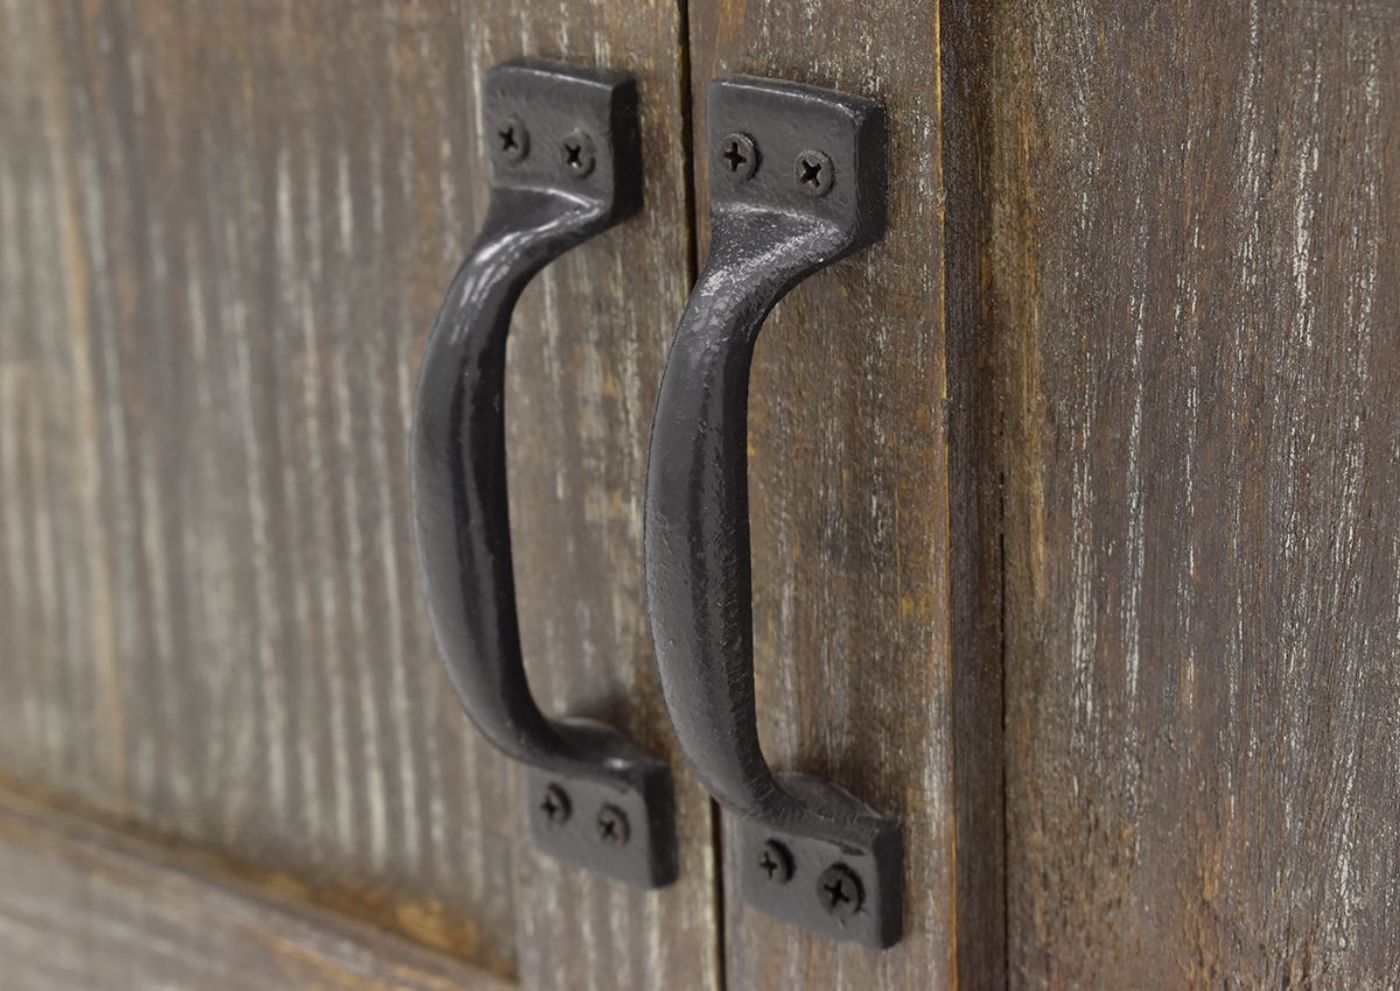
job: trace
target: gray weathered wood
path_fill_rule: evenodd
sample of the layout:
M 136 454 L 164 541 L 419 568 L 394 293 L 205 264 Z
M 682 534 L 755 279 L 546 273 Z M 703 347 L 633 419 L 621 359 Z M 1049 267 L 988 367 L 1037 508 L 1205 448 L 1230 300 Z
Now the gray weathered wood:
M 738 894 L 734 864 L 725 863 L 727 980 L 735 988 L 849 987 L 862 989 L 947 987 L 953 985 L 955 890 L 949 618 L 948 473 L 944 407 L 943 267 L 937 6 L 924 0 L 782 4 L 733 0 L 696 0 L 690 8 L 698 187 L 705 186 L 704 85 L 717 75 L 744 72 L 828 86 L 881 100 L 890 115 L 890 224 L 882 243 L 802 283 L 774 312 L 760 337 L 750 390 L 750 494 L 758 703 L 765 752 L 776 767 L 829 775 L 877 808 L 902 816 L 906 843 L 905 937 L 897 947 L 880 953 L 823 939 L 748 909 Z
M 1011 0 L 958 5 L 959 33 L 946 42 L 967 72 L 946 98 L 975 100 L 962 150 L 977 162 L 951 196 L 980 181 L 988 207 L 966 218 L 981 264 L 964 264 L 949 292 L 978 295 L 976 336 L 993 343 L 998 466 L 1004 473 L 1008 932 L 1010 981 L 1015 987 L 1397 987 L 1400 976 L 1400 369 L 1400 7 L 1388 2 L 1177 3 Z
M 507 420 L 513 542 L 525 658 L 535 692 L 549 709 L 605 719 L 654 752 L 670 756 L 676 782 L 681 870 L 680 882 L 660 893 L 639 893 L 542 857 L 522 858 L 516 874 L 517 934 L 523 979 L 528 986 L 587 991 L 655 987 L 677 982 L 705 991 L 719 986 L 719 930 L 711 804 L 676 749 L 655 668 L 643 594 L 642 519 L 647 451 L 653 406 L 674 324 L 688 294 L 693 275 L 685 134 L 681 10 L 677 4 L 607 4 L 570 0 L 564 4 L 484 4 L 475 32 L 489 37 L 493 22 L 504 19 L 525 53 L 555 57 L 576 52 L 637 75 L 643 103 L 644 208 L 641 216 L 565 257 L 542 273 L 519 303 L 508 363 Z
M 602 9 L 582 0 L 544 5 L 263 0 L 247 3 L 134 0 L 63 4 L 0 2 L 0 484 L 0 768 L 125 817 L 311 882 L 327 902 L 541 987 L 649 987 L 659 973 L 688 974 L 703 989 L 717 981 L 709 802 L 681 774 L 682 882 L 662 894 L 633 893 L 537 858 L 526 838 L 518 777 L 466 724 L 444 679 L 420 600 L 410 538 L 405 438 L 417 362 L 442 293 L 482 215 L 486 190 L 477 83 L 490 64 L 522 53 L 561 56 L 633 70 L 642 80 L 647 213 L 547 270 L 522 300 L 510 362 L 511 485 L 527 663 L 547 706 L 606 715 L 661 752 L 671 742 L 647 646 L 640 580 L 640 502 L 649 411 L 666 342 L 690 276 L 679 12 L 670 5 Z
M 1392 249 L 1400 216 L 1400 11 L 1385 1 L 1161 4 L 1023 0 L 788 4 L 695 0 L 686 19 L 668 5 L 259 2 L 0 3 L 0 676 L 0 769 L 292 878 L 324 902 L 544 988 L 718 984 L 708 803 L 682 772 L 683 883 L 662 895 L 631 894 L 534 856 L 524 838 L 517 776 L 469 731 L 442 678 L 416 594 L 402 449 L 416 361 L 438 300 L 483 207 L 474 79 L 508 54 L 569 54 L 638 71 L 646 103 L 647 213 L 547 271 L 523 299 L 510 362 L 511 484 L 527 661 L 547 706 L 600 715 L 672 753 L 641 612 L 639 497 L 653 388 L 690 277 L 682 43 L 692 44 L 696 142 L 704 148 L 703 85 L 723 71 L 777 75 L 876 96 L 891 109 L 892 225 L 884 244 L 800 286 L 765 329 L 754 374 L 751 431 L 758 686 L 766 751 L 777 765 L 825 773 L 904 819 L 909 840 L 905 942 L 880 956 L 814 939 L 726 899 L 726 965 L 731 986 L 1386 987 L 1400 983 L 1400 502 L 1400 254 Z
M 211 859 L 162 846 L 11 795 L 0 795 L 0 954 L 6 991 L 143 991 L 157 987 L 171 991 L 219 989 L 230 991 L 300 991 L 312 987 L 334 991 L 503 991 L 515 986 L 407 941 L 302 902 L 283 891 L 242 880 Z

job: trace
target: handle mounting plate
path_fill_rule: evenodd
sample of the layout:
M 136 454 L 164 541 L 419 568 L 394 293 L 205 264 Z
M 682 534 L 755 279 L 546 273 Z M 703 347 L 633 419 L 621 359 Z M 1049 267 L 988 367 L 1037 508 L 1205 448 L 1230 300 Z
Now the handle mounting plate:
M 812 268 L 820 268 L 843 255 L 874 242 L 883 231 L 885 216 L 884 114 L 869 100 L 815 87 L 749 76 L 736 76 L 714 81 L 708 89 L 708 107 L 711 155 L 709 201 L 716 226 L 732 211 L 760 210 L 830 227 L 837 253 L 814 258 Z M 749 139 L 747 146 L 736 153 L 724 135 Z M 755 155 L 753 163 L 742 156 Z

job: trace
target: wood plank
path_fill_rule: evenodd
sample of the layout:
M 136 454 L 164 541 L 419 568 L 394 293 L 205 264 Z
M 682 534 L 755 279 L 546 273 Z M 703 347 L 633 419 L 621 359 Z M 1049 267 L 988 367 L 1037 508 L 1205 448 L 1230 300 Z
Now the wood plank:
M 595 991 L 654 988 L 676 982 L 705 991 L 720 986 L 719 929 L 711 804 L 676 747 L 658 680 L 644 601 L 642 530 L 646 461 L 653 406 L 674 324 L 688 295 L 694 272 L 688 182 L 681 4 L 552 2 L 543 4 L 485 3 L 467 37 L 492 39 L 497 51 L 512 43 L 526 54 L 557 57 L 574 51 L 637 75 L 642 102 L 644 182 L 642 215 L 547 267 L 521 298 L 510 345 L 506 402 L 513 544 L 525 658 L 533 689 L 550 711 L 596 717 L 620 728 L 650 751 L 670 758 L 676 784 L 680 880 L 661 892 L 639 892 L 542 857 L 521 858 L 515 876 L 521 977 L 529 987 Z
M 406 441 L 416 367 L 442 293 L 483 215 L 486 190 L 477 81 L 492 63 L 524 53 L 630 68 L 642 82 L 647 212 L 543 273 L 522 300 L 510 364 L 511 486 L 527 664 L 547 707 L 610 717 L 657 751 L 670 751 L 669 731 L 647 646 L 639 570 L 644 455 L 654 383 L 692 271 L 685 177 L 680 15 L 673 4 L 600 8 L 584 0 L 537 5 L 260 0 L 250 3 L 101 0 L 62 5 L 0 0 L 0 274 L 0 618 L 6 634 L 0 665 L 0 768 L 132 820 L 308 880 L 326 901 L 538 987 L 647 987 L 657 973 L 686 973 L 702 988 L 717 981 L 709 801 L 681 774 L 682 882 L 662 894 L 631 893 L 536 857 L 526 835 L 519 776 L 468 727 L 446 683 L 421 603 L 410 541 Z
M 951 601 L 956 817 L 958 987 L 969 990 L 1006 988 L 1004 663 L 1003 468 L 1000 457 L 1002 418 L 996 398 L 1002 391 L 999 339 L 989 331 L 988 295 L 981 290 L 993 267 L 984 243 L 993 200 L 987 184 L 991 49 L 997 41 L 985 22 L 988 4 L 975 0 L 942 0 L 939 6 L 942 80 L 941 121 L 944 145 L 946 324 L 949 414 Z
M 837 0 L 792 4 L 730 0 L 695 0 L 690 7 L 698 189 L 705 185 L 704 86 L 719 74 L 749 73 L 827 86 L 883 101 L 890 119 L 890 224 L 882 243 L 802 283 L 774 312 L 760 337 L 750 390 L 750 491 L 758 707 L 765 752 L 774 766 L 830 776 L 878 809 L 902 816 L 906 848 L 905 936 L 899 946 L 879 953 L 813 936 L 747 908 L 739 896 L 734 863 L 725 863 L 725 946 L 728 983 L 745 989 L 842 986 L 855 988 L 948 987 L 954 982 L 954 824 L 950 702 L 948 504 L 942 281 L 943 269 L 937 9 L 934 3 L 883 0 L 855 5 Z
M 986 85 L 972 87 L 987 197 L 978 235 L 980 266 L 965 265 L 950 293 L 978 293 L 979 335 L 996 343 L 1005 478 L 1008 905 L 1010 982 L 1024 987 L 1397 987 L 1400 978 L 1400 537 L 1400 252 L 1400 7 L 1388 2 L 1177 3 L 1007 0 L 961 6 L 967 33 L 949 41 L 963 59 L 985 59 Z
M 309 987 L 338 991 L 505 991 L 514 985 L 399 937 L 353 921 L 233 876 L 205 855 L 155 844 L 12 795 L 0 793 L 0 957 L 4 959 L 4 986 L 11 991 L 176 989 L 235 991 L 301 991 Z

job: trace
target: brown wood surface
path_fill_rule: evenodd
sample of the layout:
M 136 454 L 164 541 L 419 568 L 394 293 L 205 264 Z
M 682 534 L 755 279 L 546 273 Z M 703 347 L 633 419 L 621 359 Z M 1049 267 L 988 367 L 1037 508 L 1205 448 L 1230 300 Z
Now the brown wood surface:
M 55 4 L 0 0 L 0 770 L 289 878 L 307 895 L 538 987 L 718 987 L 716 884 L 726 892 L 722 962 L 731 988 L 1400 986 L 1400 670 L 1400 8 L 1384 0 L 1209 3 L 904 0 L 665 4 L 133 0 Z M 548 269 L 522 300 L 510 358 L 510 477 L 527 665 L 547 708 L 603 716 L 674 757 L 641 609 L 640 498 L 653 390 L 692 272 L 692 206 L 703 252 L 704 198 L 689 195 L 687 131 L 704 190 L 704 84 L 741 71 L 823 84 L 881 99 L 891 112 L 891 226 L 881 245 L 803 283 L 768 321 L 753 372 L 750 439 L 758 690 L 765 751 L 777 767 L 826 774 L 906 823 L 906 938 L 882 955 L 825 941 L 750 911 L 714 869 L 710 808 L 680 762 L 683 880 L 662 895 L 632 893 L 536 856 L 526 841 L 518 775 L 470 730 L 445 684 L 422 610 L 408 532 L 405 436 L 416 363 L 442 291 L 482 214 L 485 187 L 475 82 L 489 64 L 518 53 L 565 55 L 637 71 L 645 103 L 646 214 Z M 36 943 L 24 892 L 52 887 L 52 912 L 130 911 L 134 929 L 94 921 L 92 934 L 153 968 L 194 965 L 159 953 L 193 882 L 165 876 L 166 900 L 138 906 L 121 860 L 78 831 L 59 838 L 0 808 L 3 929 L 34 968 L 90 965 Z M 204 960 L 258 945 L 215 920 Z M 313 926 L 299 946 L 344 962 Z
M 169 848 L 13 796 L 0 794 L 0 953 L 5 991 L 145 991 L 156 987 L 170 991 L 306 991 L 506 991 L 514 985 L 414 943 L 307 904 L 276 889 L 242 881 L 208 858 Z
M 417 363 L 442 294 L 484 212 L 486 186 L 478 103 L 481 72 L 517 54 L 561 55 L 635 71 L 643 92 L 647 212 L 546 270 L 522 300 L 510 357 L 510 471 L 526 661 L 547 709 L 608 716 L 659 752 L 672 746 L 647 643 L 640 579 L 641 497 L 650 403 L 691 270 L 685 167 L 680 15 L 674 6 L 313 0 L 0 2 L 0 10 L 0 467 L 0 768 L 143 825 L 303 879 L 324 900 L 541 988 L 646 988 L 668 973 L 707 989 L 718 980 L 709 802 L 681 772 L 682 881 L 662 894 L 635 893 L 537 857 L 526 837 L 519 776 L 469 728 L 446 684 L 421 604 L 410 540 L 406 442 Z
M 1073 988 L 1297 987 L 1375 989 L 1400 986 L 1400 295 L 1400 7 L 1390 2 L 1175 3 L 1005 0 L 951 5 L 946 42 L 952 74 L 949 119 L 967 122 L 946 154 L 961 165 L 949 189 L 960 237 L 976 237 L 978 260 L 958 263 L 948 289 L 977 326 L 966 331 L 995 415 L 972 417 L 1004 475 L 1008 936 L 1011 986 Z M 979 497 L 982 519 L 1002 495 L 988 481 Z
M 734 988 L 941 988 L 953 985 L 955 888 L 949 634 L 948 475 L 945 412 L 937 7 L 926 0 L 792 3 L 693 0 L 690 9 L 698 190 L 705 188 L 705 84 L 716 75 L 750 73 L 822 85 L 881 100 L 890 116 L 890 223 L 882 243 L 802 283 L 771 315 L 759 340 L 750 390 L 750 494 L 758 703 L 765 754 L 776 768 L 826 774 L 877 808 L 903 819 L 906 850 L 904 940 L 880 953 L 818 937 L 747 908 L 737 893 L 735 866 L 725 863 L 727 983 Z M 696 216 L 706 219 L 703 195 Z
M 995 40 L 982 17 L 989 5 L 981 0 L 944 0 L 940 5 L 941 100 L 944 153 L 946 321 L 949 415 L 951 610 L 957 850 L 957 920 L 958 988 L 994 989 L 1007 987 L 1006 928 L 1003 604 L 1004 580 L 1002 425 L 997 395 L 1001 392 L 998 329 L 991 321 L 985 284 L 992 274 L 990 254 L 985 248 L 992 200 L 988 171 L 990 48 Z

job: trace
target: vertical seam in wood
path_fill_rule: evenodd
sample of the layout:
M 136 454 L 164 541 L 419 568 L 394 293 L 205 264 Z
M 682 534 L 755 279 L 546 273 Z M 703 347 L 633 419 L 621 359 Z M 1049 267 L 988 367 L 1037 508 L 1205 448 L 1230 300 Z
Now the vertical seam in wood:
M 985 166 L 989 146 L 982 120 L 990 114 L 989 49 L 985 10 L 966 0 L 937 1 L 938 141 L 944 284 L 943 311 L 949 493 L 949 576 L 954 842 L 957 901 L 954 907 L 955 973 L 958 986 L 981 988 L 1009 987 L 1009 905 L 1006 740 L 1007 716 L 1007 504 L 1005 494 L 1008 450 L 1002 441 L 1006 411 L 1002 365 L 1004 350 L 992 304 L 991 206 Z
M 934 0 L 933 24 L 934 38 L 934 100 L 933 161 L 936 175 L 938 240 L 940 251 L 941 274 L 938 290 L 939 325 L 942 351 L 942 381 L 938 383 L 938 413 L 942 423 L 944 471 L 945 480 L 943 565 L 947 606 L 943 646 L 946 684 L 950 697 L 955 685 L 952 628 L 956 605 L 953 600 L 953 520 L 951 403 L 949 384 L 948 285 L 947 217 L 943 141 L 944 108 L 943 103 L 942 2 Z M 957 798 L 955 790 L 952 797 L 951 836 L 947 847 L 952 866 L 947 875 L 951 908 L 949 913 L 948 948 L 953 989 L 959 987 L 958 912 L 959 872 L 957 863 L 958 835 L 956 806 Z M 953 702 L 947 709 L 948 752 L 945 769 L 954 790 L 957 781 L 956 762 L 957 738 Z
M 1006 750 L 1007 694 L 1007 606 L 1005 450 L 1003 444 L 997 443 L 994 448 L 996 458 L 1002 463 L 998 475 L 998 572 L 997 577 L 999 588 L 997 638 L 1000 694 L 999 705 L 1001 760 L 1001 818 L 1002 868 L 1000 880 L 1001 892 L 1001 912 L 1003 920 L 1001 955 L 1003 959 L 1003 987 L 1009 989 L 1011 984 L 1009 889 L 1009 872 L 1007 866 L 1010 850 L 1010 832 L 1007 819 L 1009 781 Z M 997 416 L 1002 416 L 1005 407 L 998 404 Z
M 698 224 L 698 192 L 696 188 L 694 97 L 691 59 L 692 45 L 689 0 L 677 0 L 680 123 L 682 155 L 682 182 L 684 201 L 683 215 L 687 218 L 685 259 L 688 267 L 685 280 L 686 287 L 693 287 L 699 268 Z M 717 991 L 724 991 L 728 987 L 726 964 L 723 823 L 719 807 L 707 794 L 707 804 L 710 818 L 711 864 L 713 875 L 713 903 L 715 970 Z

